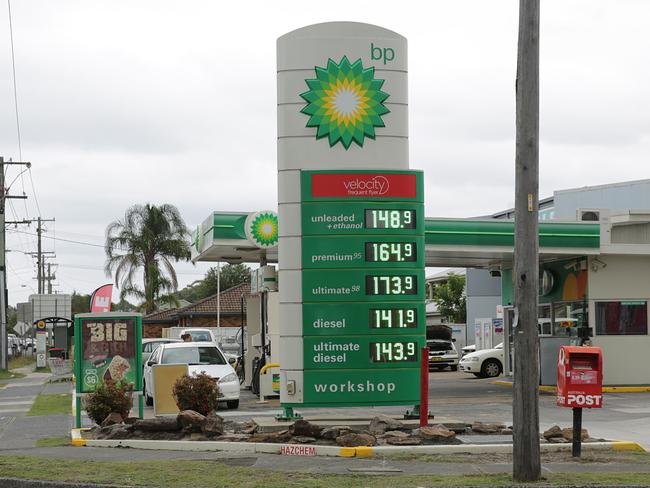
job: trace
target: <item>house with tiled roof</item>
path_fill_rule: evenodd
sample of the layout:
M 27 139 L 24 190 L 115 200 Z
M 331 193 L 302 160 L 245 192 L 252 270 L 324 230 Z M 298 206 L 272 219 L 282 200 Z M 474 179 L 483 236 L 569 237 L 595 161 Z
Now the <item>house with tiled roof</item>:
M 162 329 L 170 327 L 217 327 L 218 317 L 220 318 L 220 327 L 242 327 L 242 298 L 250 295 L 250 282 L 244 282 L 221 292 L 220 297 L 217 293 L 185 307 L 168 310 L 158 311 L 143 317 L 144 337 L 162 337 Z

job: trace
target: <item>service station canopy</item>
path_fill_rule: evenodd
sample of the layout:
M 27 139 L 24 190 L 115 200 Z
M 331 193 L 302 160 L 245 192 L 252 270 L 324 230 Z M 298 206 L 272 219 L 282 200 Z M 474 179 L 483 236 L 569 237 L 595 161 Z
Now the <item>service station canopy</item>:
M 512 262 L 514 245 L 514 222 L 510 220 L 496 220 L 425 218 L 425 267 L 461 267 L 484 268 L 491 266 L 506 266 Z M 227 212 L 215 212 L 196 229 L 193 237 L 192 261 L 204 261 L 238 263 L 246 262 L 259 263 L 263 258 L 269 263 L 277 263 L 278 253 L 277 246 L 260 247 L 246 232 L 246 222 L 251 220 L 251 216 L 261 213 Z M 600 224 L 577 222 L 554 222 L 539 222 L 540 261 L 545 261 L 601 254 L 600 239 L 601 235 Z

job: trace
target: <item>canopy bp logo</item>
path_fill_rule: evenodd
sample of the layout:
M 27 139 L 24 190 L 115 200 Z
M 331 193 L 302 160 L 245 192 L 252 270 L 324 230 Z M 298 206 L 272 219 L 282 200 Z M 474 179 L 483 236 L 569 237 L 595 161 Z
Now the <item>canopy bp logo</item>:
M 245 224 L 245 233 L 247 238 L 256 245 L 261 248 L 266 248 L 276 246 L 278 241 L 278 219 L 276 213 L 269 211 L 267 212 L 257 212 L 248 215 Z
M 375 127 L 385 127 L 382 116 L 390 112 L 383 102 L 390 96 L 381 90 L 384 80 L 374 79 L 374 67 L 364 69 L 360 58 L 351 65 L 345 55 L 339 64 L 329 58 L 327 68 L 315 67 L 316 78 L 305 80 L 310 90 L 299 95 L 308 103 L 300 112 L 311 116 L 306 126 L 317 128 L 316 139 L 328 137 L 330 148 L 340 141 L 347 151 L 353 141 L 362 147 L 366 136 L 375 140 Z

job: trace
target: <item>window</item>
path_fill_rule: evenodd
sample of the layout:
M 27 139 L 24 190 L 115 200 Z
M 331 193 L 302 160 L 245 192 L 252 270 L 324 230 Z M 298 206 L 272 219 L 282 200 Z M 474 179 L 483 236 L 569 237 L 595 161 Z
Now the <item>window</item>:
M 172 348 L 165 350 L 162 363 L 165 364 L 177 364 L 202 365 L 221 365 L 226 364 L 225 359 L 217 348 L 213 346 L 200 347 L 192 347 Z
M 609 302 L 596 302 L 596 331 L 597 335 L 647 335 L 648 331 L 647 316 L 647 301 L 609 301 Z

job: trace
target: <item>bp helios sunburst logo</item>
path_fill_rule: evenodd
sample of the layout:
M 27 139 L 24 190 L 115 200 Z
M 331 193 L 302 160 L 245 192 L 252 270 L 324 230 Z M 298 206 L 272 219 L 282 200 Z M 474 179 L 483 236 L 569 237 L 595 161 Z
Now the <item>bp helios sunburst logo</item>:
M 364 68 L 360 59 L 351 64 L 345 55 L 339 64 L 329 58 L 326 68 L 315 67 L 316 78 L 305 80 L 310 90 L 299 95 L 309 104 L 302 108 L 301 112 L 310 116 L 306 127 L 317 127 L 316 136 L 318 140 L 327 136 L 331 147 L 340 142 L 347 151 L 353 141 L 362 147 L 366 136 L 375 140 L 375 127 L 385 127 L 382 116 L 390 112 L 383 102 L 390 96 L 381 90 L 384 80 L 374 79 L 374 67 Z
M 257 246 L 263 248 L 272 247 L 278 244 L 278 218 L 276 212 L 267 211 L 265 212 L 256 212 L 248 215 L 245 224 L 245 229 L 246 237 Z

